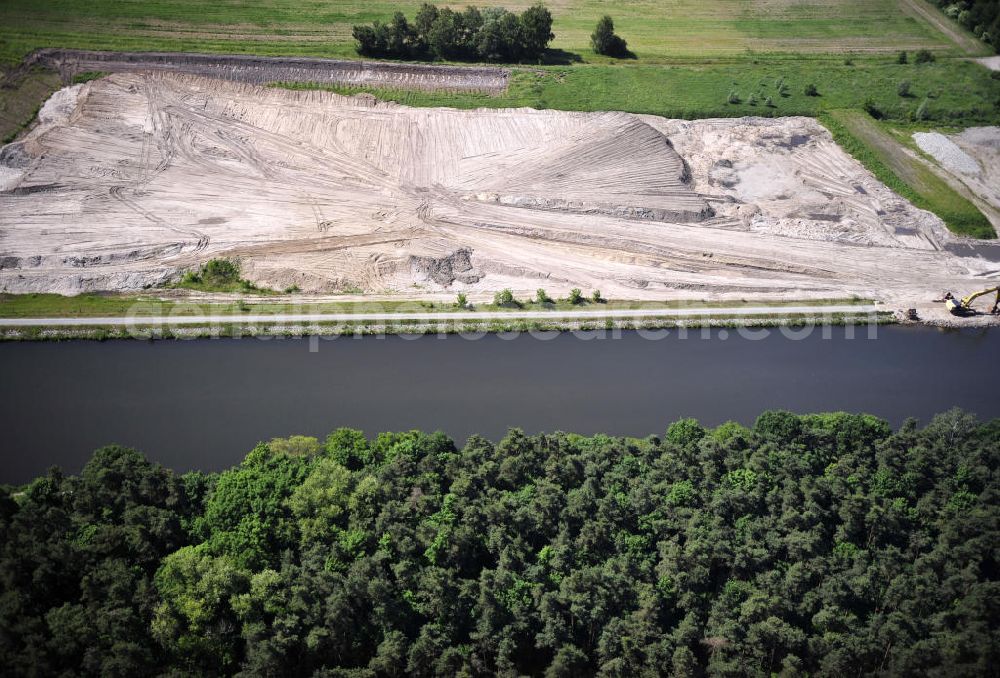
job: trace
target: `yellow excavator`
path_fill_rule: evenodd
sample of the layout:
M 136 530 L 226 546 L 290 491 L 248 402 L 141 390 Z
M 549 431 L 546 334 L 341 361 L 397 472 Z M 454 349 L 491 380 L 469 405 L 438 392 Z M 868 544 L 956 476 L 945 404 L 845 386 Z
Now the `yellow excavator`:
M 977 298 L 994 292 L 996 295 L 993 305 L 989 313 L 995 315 L 1000 314 L 1000 285 L 973 293 L 960 299 L 953 296 L 951 292 L 946 293 L 944 297 L 944 302 L 948 311 L 954 315 L 963 316 L 976 315 L 980 313 L 972 308 L 972 304 Z

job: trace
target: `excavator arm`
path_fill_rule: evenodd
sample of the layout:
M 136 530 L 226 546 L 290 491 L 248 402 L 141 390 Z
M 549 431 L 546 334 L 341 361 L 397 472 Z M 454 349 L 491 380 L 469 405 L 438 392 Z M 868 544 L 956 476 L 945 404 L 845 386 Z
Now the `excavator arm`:
M 966 296 L 959 300 L 949 293 L 945 298 L 945 303 L 946 307 L 952 314 L 959 315 L 968 315 L 973 314 L 972 303 L 980 297 L 994 292 L 996 295 L 993 306 L 990 311 L 991 315 L 1000 313 L 1000 286 L 998 286 L 975 292 Z
M 976 292 L 965 297 L 961 301 L 962 305 L 970 309 L 973 301 L 981 296 L 996 292 L 998 301 L 1000 301 L 1000 286 Z M 994 308 L 996 308 L 997 304 L 995 301 Z

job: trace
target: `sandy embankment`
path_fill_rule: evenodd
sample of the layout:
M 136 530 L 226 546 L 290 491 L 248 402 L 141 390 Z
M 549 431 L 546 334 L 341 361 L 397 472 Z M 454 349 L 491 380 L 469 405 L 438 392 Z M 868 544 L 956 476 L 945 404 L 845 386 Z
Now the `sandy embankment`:
M 923 309 L 944 289 L 970 290 L 998 277 L 998 265 L 977 257 L 959 257 L 943 249 L 956 241 L 936 216 L 917 209 L 889 190 L 834 144 L 827 131 L 810 118 L 681 121 L 619 113 L 578 113 L 557 111 L 416 109 L 324 92 L 295 92 L 182 75 L 149 73 L 114 75 L 82 86 L 73 105 L 2 151 L 3 189 L 0 193 L 0 289 L 15 291 L 131 290 L 158 284 L 211 257 L 239 256 L 250 279 L 279 289 L 293 284 L 310 293 L 352 290 L 416 297 L 462 291 L 485 294 L 506 287 L 528 294 L 540 286 L 557 295 L 575 286 L 618 298 L 816 298 L 856 294 Z

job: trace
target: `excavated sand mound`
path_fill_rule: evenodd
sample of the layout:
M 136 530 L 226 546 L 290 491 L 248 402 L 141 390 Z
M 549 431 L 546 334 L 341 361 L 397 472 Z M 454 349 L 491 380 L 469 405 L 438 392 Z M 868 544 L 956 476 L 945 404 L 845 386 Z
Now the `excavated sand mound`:
M 306 291 L 439 292 L 584 288 L 628 298 L 719 293 L 806 296 L 954 286 L 954 280 L 992 274 L 980 259 L 956 257 L 940 250 L 949 239 L 939 220 L 893 194 L 838 148 L 823 128 L 810 118 L 678 121 L 620 113 L 576 113 L 555 111 L 418 109 L 322 92 L 296 92 L 188 76 L 120 73 L 59 94 L 33 132 L 0 151 L 0 290 L 74 292 L 99 289 L 135 289 L 160 283 L 212 257 L 237 256 L 255 282 L 279 288 L 294 284 Z

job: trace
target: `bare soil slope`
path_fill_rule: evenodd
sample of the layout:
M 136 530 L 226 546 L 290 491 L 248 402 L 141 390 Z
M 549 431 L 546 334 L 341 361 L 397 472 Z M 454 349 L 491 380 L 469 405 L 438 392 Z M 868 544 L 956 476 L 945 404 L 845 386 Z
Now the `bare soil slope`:
M 275 57 L 229 54 L 224 55 L 212 54 L 150 52 L 116 52 L 49 48 L 37 50 L 26 59 L 22 69 L 40 65 L 58 71 L 68 82 L 75 75 L 88 72 L 116 73 L 149 71 L 198 75 L 263 85 L 273 82 L 306 82 L 322 84 L 359 85 L 393 88 L 501 92 L 508 88 L 509 70 L 497 67 L 412 64 L 380 61 L 344 60 L 298 57 Z
M 806 118 L 681 121 L 619 113 L 577 113 L 554 111 L 416 109 L 324 92 L 293 92 L 195 77 L 154 73 L 114 75 L 62 93 L 32 133 L 0 154 L 0 289 L 17 292 L 134 289 L 162 282 L 211 257 L 239 256 L 250 279 L 279 289 L 294 283 L 306 291 L 357 290 L 415 295 L 459 291 L 599 289 L 618 298 L 741 296 L 800 298 L 856 294 L 909 302 L 997 276 L 996 264 L 942 250 L 953 240 L 936 217 L 911 206 L 882 185 L 835 145 L 824 128 Z

